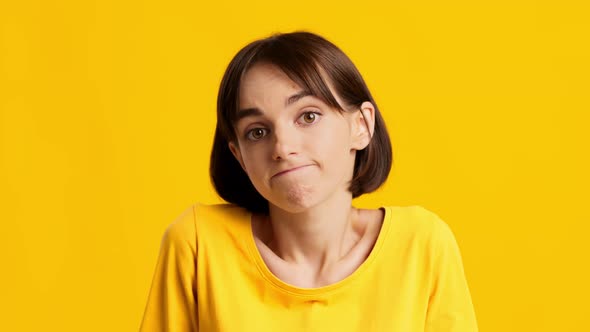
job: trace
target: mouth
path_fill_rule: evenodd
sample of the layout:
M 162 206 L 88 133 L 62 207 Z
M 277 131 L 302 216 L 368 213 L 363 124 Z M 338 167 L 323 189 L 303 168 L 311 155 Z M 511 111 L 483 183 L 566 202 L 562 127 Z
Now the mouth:
M 273 178 L 289 173 L 311 165 L 304 165 L 302 166 L 301 166 L 286 170 L 278 173 L 272 176 L 272 178 Z

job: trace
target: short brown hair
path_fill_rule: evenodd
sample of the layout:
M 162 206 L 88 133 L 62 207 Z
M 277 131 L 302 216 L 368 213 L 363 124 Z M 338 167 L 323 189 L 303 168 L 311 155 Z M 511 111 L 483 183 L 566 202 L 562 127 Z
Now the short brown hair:
M 243 75 L 255 64 L 260 63 L 272 64 L 282 70 L 287 76 L 301 87 L 330 106 L 344 112 L 345 108 L 360 107 L 363 102 L 369 101 L 375 106 L 375 124 L 374 133 L 368 146 L 356 153 L 353 176 L 349 188 L 354 198 L 377 189 L 385 182 L 390 171 L 393 156 L 390 139 L 384 121 L 370 92 L 360 73 L 350 59 L 335 45 L 321 36 L 306 31 L 299 31 L 290 33 L 280 33 L 252 42 L 241 49 L 230 62 L 225 72 L 220 85 L 217 102 L 217 122 L 210 163 L 210 176 L 217 193 L 225 200 L 243 207 L 252 212 L 268 213 L 268 201 L 258 193 L 239 163 L 229 149 L 228 143 L 237 140 L 234 126 L 239 105 L 239 89 Z M 323 73 L 345 105 L 340 105 L 331 92 L 322 74 Z

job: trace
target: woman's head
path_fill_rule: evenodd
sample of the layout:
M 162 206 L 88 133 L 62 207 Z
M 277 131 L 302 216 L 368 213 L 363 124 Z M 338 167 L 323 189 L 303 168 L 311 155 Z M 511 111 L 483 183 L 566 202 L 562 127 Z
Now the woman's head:
M 218 193 L 227 201 L 244 207 L 253 212 L 268 212 L 268 202 L 290 209 L 304 208 L 326 198 L 333 191 L 343 190 L 355 197 L 375 190 L 387 179 L 392 161 L 391 145 L 383 119 L 361 75 L 347 56 L 333 44 L 321 37 L 306 31 L 276 35 L 247 44 L 231 61 L 223 77 L 218 95 L 217 125 L 211 157 L 210 176 Z M 280 171 L 306 165 L 292 172 L 277 175 Z

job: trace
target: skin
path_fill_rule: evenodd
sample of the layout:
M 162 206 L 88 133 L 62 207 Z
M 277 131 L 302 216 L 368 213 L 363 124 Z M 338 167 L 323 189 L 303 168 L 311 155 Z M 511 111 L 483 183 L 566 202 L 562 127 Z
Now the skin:
M 247 71 L 240 86 L 240 111 L 256 109 L 238 121 L 236 125 L 237 141 L 229 143 L 229 148 L 244 170 L 259 193 L 269 201 L 269 215 L 252 215 L 252 228 L 259 251 L 270 270 L 280 279 L 295 286 L 311 288 L 331 284 L 345 278 L 359 267 L 370 252 L 380 231 L 383 215 L 383 210 L 363 210 L 352 207 L 352 195 L 347 189 L 352 178 L 355 153 L 368 145 L 374 126 L 375 108 L 370 102 L 365 102 L 355 111 L 341 113 L 325 104 L 319 99 L 310 95 L 291 98 L 303 90 L 274 65 L 258 64 Z M 343 105 L 340 97 L 334 94 L 339 104 Z

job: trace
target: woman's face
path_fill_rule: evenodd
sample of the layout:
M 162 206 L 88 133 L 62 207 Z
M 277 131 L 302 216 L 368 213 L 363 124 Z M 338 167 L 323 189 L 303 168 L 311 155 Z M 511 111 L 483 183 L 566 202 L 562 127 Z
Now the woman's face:
M 356 150 L 364 148 L 368 143 L 361 133 L 367 131 L 362 125 L 360 112 L 341 112 L 330 107 L 318 98 L 308 95 L 279 69 L 273 65 L 257 64 L 247 71 L 240 86 L 238 120 L 235 126 L 238 141 L 230 143 L 230 149 L 245 171 L 258 192 L 271 203 L 287 211 L 296 213 L 318 204 L 336 194 L 341 195 L 348 192 L 349 182 L 352 178 L 355 154 Z M 342 105 L 341 100 L 336 96 L 337 101 Z

